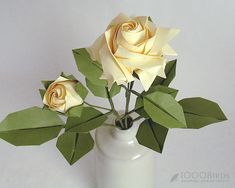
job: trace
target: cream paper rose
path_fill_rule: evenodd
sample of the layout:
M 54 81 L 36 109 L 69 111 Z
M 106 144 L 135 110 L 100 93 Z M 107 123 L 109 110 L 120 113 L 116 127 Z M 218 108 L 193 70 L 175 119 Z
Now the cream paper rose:
M 115 81 L 118 85 L 130 82 L 134 80 L 133 72 L 135 72 L 138 76 L 146 92 L 153 82 L 156 76 L 159 76 L 165 79 L 165 73 L 164 71 L 166 63 L 165 55 L 177 55 L 175 51 L 170 47 L 168 43 L 179 31 L 178 29 L 156 27 L 146 16 L 134 17 L 129 17 L 123 14 L 120 14 L 111 22 L 104 34 L 99 37 L 91 47 L 87 49 L 93 60 L 96 60 L 102 64 L 103 72 L 101 79 L 107 79 L 109 88 L 110 88 Z
M 65 112 L 72 107 L 80 105 L 83 103 L 83 100 L 75 90 L 75 86 L 77 82 L 73 80 L 70 80 L 61 76 L 49 85 L 43 98 L 43 103 L 48 106 L 51 110 L 57 111 L 63 113 Z

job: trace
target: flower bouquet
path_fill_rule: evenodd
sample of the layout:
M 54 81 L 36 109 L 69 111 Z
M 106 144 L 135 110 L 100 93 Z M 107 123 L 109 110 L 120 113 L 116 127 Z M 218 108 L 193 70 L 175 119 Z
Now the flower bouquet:
M 143 187 L 146 183 L 142 184 L 138 179 L 142 176 L 149 180 L 145 174 L 152 164 L 147 165 L 148 158 L 139 163 L 146 164 L 134 169 L 126 164 L 128 158 L 132 161 L 146 155 L 150 151 L 162 152 L 164 143 L 169 129 L 175 128 L 198 129 L 210 124 L 226 120 L 225 116 L 218 104 L 204 98 L 196 97 L 177 100 L 176 97 L 178 90 L 168 86 L 175 77 L 176 67 L 176 59 L 168 61 L 167 57 L 178 55 L 168 43 L 179 33 L 178 29 L 157 27 L 149 17 L 145 16 L 131 17 L 121 14 L 111 21 L 106 30 L 95 42 L 90 48 L 73 49 L 73 53 L 78 69 L 85 77 L 86 87 L 73 76 L 62 73 L 56 80 L 42 82 L 44 89 L 40 89 L 40 93 L 44 107 L 33 107 L 9 114 L 0 124 L 0 138 L 16 146 L 39 145 L 57 137 L 57 147 L 71 166 L 79 159 L 93 149 L 95 143 L 90 133 L 93 129 L 97 129 L 96 142 L 98 149 L 106 158 L 97 158 L 97 165 L 102 164 L 98 170 L 110 177 L 111 180 L 98 180 L 98 186 L 103 188 L 110 187 Z M 109 100 L 110 107 L 99 106 L 87 102 L 88 89 L 95 96 Z M 125 92 L 123 107 L 124 111 L 120 113 L 116 109 L 112 98 L 121 92 L 122 88 Z M 130 170 L 139 172 L 133 173 L 134 185 L 127 181 L 123 182 L 121 178 L 125 177 L 125 166 Z M 144 91 L 138 92 L 133 89 L 136 81 L 141 83 Z M 112 158 L 119 161 L 118 165 L 113 166 L 104 162 Z M 135 97 L 136 101 L 134 109 L 130 109 L 129 105 L 131 97 Z M 61 115 L 67 118 L 65 122 L 61 119 Z M 116 177 L 119 183 L 112 183 Z M 104 169 L 103 164 L 111 167 Z M 121 161 L 126 161 L 123 167 Z M 124 141 L 128 141 L 127 148 Z M 148 184 L 148 188 L 153 184 Z M 116 138 L 115 142 L 111 140 Z M 131 144 L 135 145 L 129 148 Z

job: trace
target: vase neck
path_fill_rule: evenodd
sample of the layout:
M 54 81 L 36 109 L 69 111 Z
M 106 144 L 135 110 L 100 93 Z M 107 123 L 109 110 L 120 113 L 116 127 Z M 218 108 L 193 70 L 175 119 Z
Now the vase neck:
M 137 126 L 133 125 L 132 127 L 126 130 L 122 130 L 118 128 L 114 128 L 112 131 L 112 133 L 113 137 L 114 137 L 119 140 L 122 141 L 130 141 L 134 139 L 135 139 L 137 131 Z

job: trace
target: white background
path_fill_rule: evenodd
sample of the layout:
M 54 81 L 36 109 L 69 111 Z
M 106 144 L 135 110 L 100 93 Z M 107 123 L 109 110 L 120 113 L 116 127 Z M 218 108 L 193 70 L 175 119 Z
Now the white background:
M 77 72 L 71 49 L 89 46 L 105 29 L 111 19 L 121 12 L 131 15 L 150 15 L 157 25 L 181 28 L 182 32 L 171 42 L 178 54 L 177 76 L 172 86 L 180 90 L 178 98 L 197 96 L 201 96 L 218 102 L 225 112 L 229 120 L 225 122 L 207 127 L 199 130 L 171 130 L 168 135 L 163 154 L 156 154 L 157 166 L 156 182 L 159 188 L 192 188 L 196 187 L 205 188 L 233 188 L 235 184 L 235 137 L 234 132 L 235 116 L 235 80 L 234 76 L 235 64 L 235 1 L 231 0 L 224 1 L 220 0 L 183 0 L 173 1 L 144 0 L 140 1 L 128 0 L 111 1 L 105 0 L 100 1 L 80 0 L 42 0 L 38 1 L 28 0 L 0 0 L 0 119 L 4 118 L 9 112 L 18 110 L 35 105 L 41 105 L 41 100 L 38 91 L 42 79 L 55 79 L 61 71 L 72 73 L 83 81 L 83 77 Z M 54 140 L 39 147 L 13 147 L 1 139 L 0 144 L 0 188 L 94 188 L 94 156 L 93 151 L 70 168 L 56 148 Z M 170 180 L 175 173 L 188 172 L 211 172 L 228 174 L 230 178 L 225 182 L 191 183 L 178 180 L 170 183 Z M 124 96 L 120 95 L 114 99 L 121 110 Z M 101 100 L 94 97 L 89 97 L 91 102 L 100 102 Z

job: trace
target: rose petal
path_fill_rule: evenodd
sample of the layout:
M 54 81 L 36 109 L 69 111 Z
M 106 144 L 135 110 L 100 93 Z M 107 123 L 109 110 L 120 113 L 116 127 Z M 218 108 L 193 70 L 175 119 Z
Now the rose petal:
M 121 31 L 121 35 L 117 36 L 120 37 L 122 37 L 129 43 L 133 45 L 136 45 L 148 39 L 146 37 L 146 32 L 147 31 L 143 30 L 139 32 L 131 32 Z
M 167 44 L 168 45 L 165 45 L 162 49 L 162 54 L 165 55 L 173 56 L 177 56 L 177 54 L 171 46 Z
M 137 68 L 143 70 L 151 68 L 156 66 L 163 65 L 164 60 L 162 57 L 158 56 L 150 56 L 142 54 L 138 54 L 138 53 L 131 52 L 121 46 L 120 45 L 115 54 L 115 55 L 117 58 L 119 63 L 124 64 L 133 68 Z
M 107 29 L 108 29 L 114 25 L 118 25 L 119 24 L 130 20 L 130 18 L 124 14 L 122 13 L 119 14 L 119 15 L 112 20 Z
M 158 54 L 165 45 L 178 34 L 180 30 L 179 29 L 163 28 L 157 28 L 156 35 L 156 39 L 153 45 L 151 51 L 150 49 L 150 54 Z
M 116 45 L 114 53 L 115 53 L 118 48 L 119 44 L 120 45 L 126 48 L 131 51 L 138 53 L 142 53 L 144 51 L 145 47 L 145 43 L 143 42 L 137 45 L 134 45 L 130 43 L 129 44 L 127 40 L 126 42 L 126 39 L 122 36 L 122 32 L 120 30 L 117 35 L 117 37 L 115 41 L 116 43 Z
M 100 62 L 99 51 L 105 43 L 105 38 L 103 33 L 93 44 L 90 48 L 86 48 L 91 57 L 91 58 L 94 62 L 95 60 L 99 62 Z
M 146 16 L 136 16 L 138 17 L 133 17 L 133 19 L 138 21 L 143 27 L 147 27 L 146 26 L 148 23 L 148 17 Z
M 153 82 L 155 78 L 158 73 L 152 74 L 146 71 L 143 71 L 140 70 L 136 71 L 136 73 L 138 76 L 140 80 L 142 85 L 143 85 L 145 91 L 149 91 L 148 90 Z M 159 70 L 160 72 L 160 67 Z
M 125 82 L 129 82 L 134 80 L 134 77 L 132 76 L 132 72 L 131 72 L 123 65 L 118 62 L 116 58 L 113 54 L 110 46 L 108 45 L 112 45 L 112 38 L 115 28 L 113 27 L 105 32 L 105 36 L 107 44 L 104 45 L 100 51 L 100 56 L 103 69 L 103 73 L 104 71 L 102 78 L 107 78 L 108 80 L 109 86 L 114 83 L 111 83 L 111 79 L 114 82 L 116 81 L 119 85 Z M 101 53 L 103 57 L 103 59 L 102 60 Z M 119 80 L 118 76 L 119 74 L 120 78 Z M 116 74 L 112 76 L 111 77 L 112 74 Z M 126 79 L 123 78 L 125 77 Z M 110 66 L 109 64 L 110 62 Z M 124 73 L 124 77 L 123 75 Z
M 103 74 L 101 78 L 103 79 L 107 79 L 108 80 L 108 84 L 109 90 L 114 82 L 115 82 L 118 84 L 122 84 L 126 82 L 131 79 L 134 79 L 133 76 L 124 69 L 122 65 L 121 68 L 114 58 L 109 49 L 107 45 L 107 44 L 103 46 L 100 51 L 100 56 L 103 69 Z M 126 75 L 124 73 L 122 70 L 122 69 L 125 71 Z
M 52 84 L 57 83 L 63 81 L 67 81 L 70 80 L 61 76 L 55 80 L 51 85 L 54 85 Z
M 65 112 L 70 108 L 76 106 L 81 105 L 83 102 L 82 98 L 79 95 L 75 90 L 74 87 L 75 84 L 70 82 L 71 83 L 67 82 L 69 83 L 65 83 L 64 85 L 66 88 L 65 106 Z
M 145 46 L 144 54 L 146 54 L 147 55 L 151 50 L 154 43 L 156 39 L 156 35 L 154 35 L 154 36 L 147 40 Z

